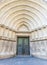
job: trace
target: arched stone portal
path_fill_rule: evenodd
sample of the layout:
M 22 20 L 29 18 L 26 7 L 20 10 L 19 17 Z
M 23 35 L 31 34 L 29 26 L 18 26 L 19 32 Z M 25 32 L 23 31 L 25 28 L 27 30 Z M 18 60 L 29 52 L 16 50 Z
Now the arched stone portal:
M 29 42 L 30 44 L 29 45 L 30 49 L 28 48 L 25 49 L 29 49 L 30 53 L 30 55 L 37 56 L 35 57 L 43 58 L 47 59 L 47 6 L 46 2 L 45 2 L 42 0 L 3 0 L 1 1 L 0 2 L 0 58 L 2 59 L 3 58 L 7 58 L 11 57 L 16 56 L 17 52 L 17 41 L 18 37 L 27 37 L 25 38 L 29 37 Z M 27 50 L 24 50 L 24 54 L 25 52 Z M 24 41 L 23 45 L 25 43 Z

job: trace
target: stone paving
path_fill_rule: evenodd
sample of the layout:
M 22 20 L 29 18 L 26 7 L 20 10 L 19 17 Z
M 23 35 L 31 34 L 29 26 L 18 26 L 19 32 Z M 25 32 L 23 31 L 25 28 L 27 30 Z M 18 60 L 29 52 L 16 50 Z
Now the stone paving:
M 47 60 L 37 58 L 29 56 L 25 57 L 24 57 L 17 56 L 12 58 L 6 59 L 4 59 L 0 60 L 0 65 L 47 65 Z

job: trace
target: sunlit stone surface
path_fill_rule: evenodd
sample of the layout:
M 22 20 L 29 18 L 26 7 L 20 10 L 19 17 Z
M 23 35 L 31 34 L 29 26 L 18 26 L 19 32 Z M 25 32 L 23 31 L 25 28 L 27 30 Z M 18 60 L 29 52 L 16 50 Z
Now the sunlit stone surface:
M 47 65 L 47 60 L 44 60 L 32 57 L 26 56 L 28 57 L 16 57 L 3 60 L 0 60 L 0 65 L 9 65 L 7 64 L 12 65 L 26 65 L 24 64 L 29 65 Z
M 47 4 L 43 2 L 45 1 L 41 0 L 0 0 L 0 59 L 13 57 L 17 55 L 17 47 L 18 41 L 17 43 L 18 36 L 25 37 L 29 37 L 29 42 L 30 50 L 29 48 L 30 52 L 30 56 L 33 56 L 45 59 L 47 59 Z

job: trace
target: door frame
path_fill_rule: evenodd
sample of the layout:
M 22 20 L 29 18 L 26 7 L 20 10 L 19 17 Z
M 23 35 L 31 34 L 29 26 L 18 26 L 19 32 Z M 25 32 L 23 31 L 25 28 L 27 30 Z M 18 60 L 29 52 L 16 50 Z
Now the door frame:
M 28 42 L 29 48 L 29 56 L 30 54 L 30 37 L 28 36 L 17 36 L 17 44 L 16 55 L 18 55 L 18 38 L 28 38 Z

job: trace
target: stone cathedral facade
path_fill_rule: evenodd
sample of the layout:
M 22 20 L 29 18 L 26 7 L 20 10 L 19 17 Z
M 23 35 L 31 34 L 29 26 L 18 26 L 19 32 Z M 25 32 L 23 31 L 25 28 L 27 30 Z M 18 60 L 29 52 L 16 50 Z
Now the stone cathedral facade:
M 0 0 L 0 59 L 5 58 L 7 58 L 12 57 L 17 55 L 21 55 L 25 56 L 28 55 L 32 56 L 32 55 L 36 57 L 43 58 L 47 59 L 47 1 L 43 0 Z

